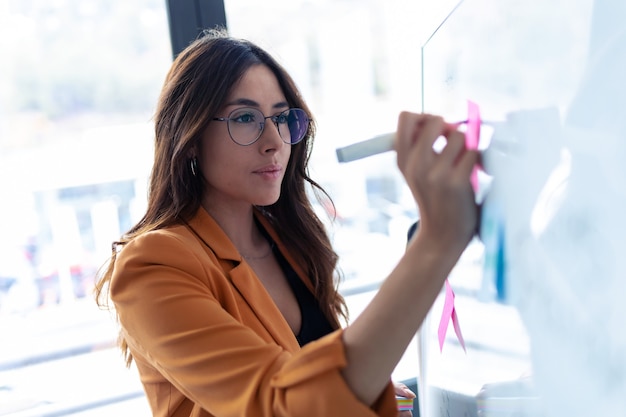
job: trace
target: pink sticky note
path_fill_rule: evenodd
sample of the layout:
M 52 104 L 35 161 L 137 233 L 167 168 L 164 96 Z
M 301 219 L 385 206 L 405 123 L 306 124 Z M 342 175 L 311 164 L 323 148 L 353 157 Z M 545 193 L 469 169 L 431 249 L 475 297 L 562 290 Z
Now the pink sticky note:
M 454 304 L 455 295 L 450 285 L 448 279 L 445 282 L 445 293 L 444 306 L 438 330 L 438 336 L 440 351 L 442 351 L 449 322 L 452 321 L 457 338 L 465 352 L 466 350 L 465 345 Z M 480 113 L 478 105 L 472 101 L 468 99 L 468 114 L 466 126 L 466 147 L 473 150 L 478 149 L 479 144 L 481 121 Z M 478 191 L 478 167 L 475 167 L 471 175 L 471 183 L 475 191 Z
M 481 120 L 479 108 L 477 104 L 470 100 L 468 100 L 468 114 L 466 128 L 466 147 L 473 150 L 478 149 L 480 134 Z M 475 167 L 471 175 L 471 182 L 474 189 L 476 192 L 478 189 L 478 168 Z
M 444 306 L 438 330 L 438 337 L 440 349 L 440 353 L 442 351 L 449 322 L 452 321 L 457 338 L 465 352 L 466 350 L 465 345 L 460 326 L 454 305 L 454 301 L 455 295 L 447 279 L 445 282 L 445 293 Z
M 464 350 L 466 353 L 466 349 L 463 336 L 461 330 L 459 321 L 456 313 L 456 309 L 453 309 L 452 316 L 453 317 L 451 317 L 456 336 Z
M 449 322 L 451 320 L 452 314 L 454 310 L 454 294 L 449 284 L 448 279 L 445 282 L 445 292 L 444 305 L 441 319 L 439 325 L 438 332 L 438 336 L 440 351 L 442 351 L 445 338 Z

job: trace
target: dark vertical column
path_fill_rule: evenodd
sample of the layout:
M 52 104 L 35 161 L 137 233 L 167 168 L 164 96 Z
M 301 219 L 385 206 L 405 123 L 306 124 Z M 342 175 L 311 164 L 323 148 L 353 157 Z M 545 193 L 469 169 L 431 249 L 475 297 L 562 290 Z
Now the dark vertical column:
M 166 0 L 173 56 L 175 57 L 187 46 L 205 29 L 219 27 L 227 28 L 225 12 L 224 0 Z

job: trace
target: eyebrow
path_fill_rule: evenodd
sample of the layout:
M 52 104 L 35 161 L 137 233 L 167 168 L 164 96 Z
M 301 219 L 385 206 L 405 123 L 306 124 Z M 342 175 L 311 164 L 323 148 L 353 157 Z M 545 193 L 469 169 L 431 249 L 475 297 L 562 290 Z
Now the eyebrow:
M 227 105 L 225 106 L 240 105 L 255 107 L 260 107 L 259 103 L 253 100 L 245 98 L 239 98 L 225 104 Z M 272 107 L 272 108 L 277 109 L 288 107 L 289 107 L 289 105 L 286 101 L 282 101 L 282 102 L 275 103 Z

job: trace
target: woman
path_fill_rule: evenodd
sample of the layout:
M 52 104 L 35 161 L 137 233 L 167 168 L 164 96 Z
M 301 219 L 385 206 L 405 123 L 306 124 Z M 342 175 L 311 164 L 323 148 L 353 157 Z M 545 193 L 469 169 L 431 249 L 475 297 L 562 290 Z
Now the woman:
M 177 57 L 165 81 L 156 114 L 155 160 L 151 177 L 148 210 L 142 219 L 115 246 L 113 256 L 97 285 L 98 298 L 110 295 L 121 325 L 121 343 L 129 364 L 134 359 L 155 416 L 396 416 L 395 394 L 412 395 L 390 381 L 390 376 L 435 299 L 445 279 L 474 233 L 476 212 L 469 178 L 477 153 L 465 150 L 463 134 L 436 116 L 405 113 L 399 115 L 396 146 L 400 168 L 420 207 L 420 229 L 403 257 L 364 312 L 349 326 L 341 328 L 340 318 L 345 316 L 345 305 L 333 279 L 337 259 L 324 228 L 307 198 L 306 186 L 321 190 L 307 175 L 307 164 L 315 129 L 309 111 L 291 78 L 279 64 L 256 45 L 210 30 Z M 432 152 L 433 141 L 443 134 L 449 143 L 441 153 Z

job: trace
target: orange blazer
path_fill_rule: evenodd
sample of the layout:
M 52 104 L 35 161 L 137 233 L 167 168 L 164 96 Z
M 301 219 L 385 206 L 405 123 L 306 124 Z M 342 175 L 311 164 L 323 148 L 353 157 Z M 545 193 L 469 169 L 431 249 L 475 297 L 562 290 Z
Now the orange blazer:
M 394 392 L 391 382 L 372 408 L 360 402 L 346 384 L 340 372 L 346 363 L 341 329 L 301 348 L 288 324 L 251 268 L 242 258 L 228 237 L 208 213 L 202 207 L 188 224 L 147 233 L 132 240 L 118 254 L 110 287 L 111 298 L 120 320 L 121 334 L 128 343 L 154 416 L 275 417 L 299 417 L 398 416 Z M 310 283 L 262 215 L 256 213 L 259 219 L 293 268 L 310 289 Z

